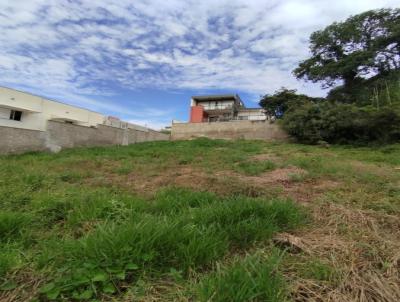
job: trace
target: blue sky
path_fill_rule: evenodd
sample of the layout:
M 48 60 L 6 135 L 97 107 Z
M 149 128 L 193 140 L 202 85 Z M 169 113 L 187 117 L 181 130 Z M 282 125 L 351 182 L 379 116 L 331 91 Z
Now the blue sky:
M 249 107 L 256 106 L 260 95 L 273 92 L 284 85 L 312 95 L 325 95 L 319 85 L 297 81 L 290 73 L 298 62 L 308 56 L 308 37 L 314 31 L 332 23 L 369 9 L 400 6 L 400 0 L 273 0 L 265 1 L 245 0 L 214 1 L 168 0 L 117 1 L 69 0 L 1 0 L 0 5 L 0 85 L 22 90 L 119 117 L 126 120 L 158 129 L 170 123 L 172 119 L 187 120 L 190 95 L 222 93 L 238 93 Z

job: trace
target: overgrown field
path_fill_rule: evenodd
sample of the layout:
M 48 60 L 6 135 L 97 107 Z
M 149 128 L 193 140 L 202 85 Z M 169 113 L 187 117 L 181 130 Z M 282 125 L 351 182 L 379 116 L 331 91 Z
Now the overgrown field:
M 143 143 L 124 147 L 91 148 L 67 150 L 57 154 L 39 153 L 0 157 L 0 301 L 330 301 L 400 301 L 400 145 L 369 148 L 341 147 L 324 147 L 254 141 L 231 141 L 198 139 L 189 141 Z

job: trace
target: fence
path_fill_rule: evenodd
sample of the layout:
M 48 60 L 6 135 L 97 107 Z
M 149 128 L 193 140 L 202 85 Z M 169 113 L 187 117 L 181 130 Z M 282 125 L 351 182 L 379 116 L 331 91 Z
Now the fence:
M 51 151 L 56 152 L 66 148 L 113 145 L 126 145 L 140 142 L 162 140 L 169 140 L 169 135 L 146 128 L 146 131 L 131 129 L 124 129 L 103 125 L 98 125 L 97 128 L 88 127 L 54 121 L 48 121 L 46 131 L 31 130 L 8 127 L 0 127 L 0 154 L 15 153 L 19 153 L 31 151 Z

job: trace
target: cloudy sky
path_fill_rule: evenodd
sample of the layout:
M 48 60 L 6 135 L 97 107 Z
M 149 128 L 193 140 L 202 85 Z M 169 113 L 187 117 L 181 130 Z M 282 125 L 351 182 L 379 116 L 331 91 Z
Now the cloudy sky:
M 200 1 L 182 0 L 120 0 L 116 1 L 68 0 L 1 0 L 0 8 L 0 85 L 18 89 L 123 118 L 127 120 L 157 128 L 169 124 L 172 119 L 187 120 L 190 95 L 213 93 L 239 93 L 248 106 L 256 106 L 259 96 L 285 86 L 313 95 L 325 95 L 319 85 L 297 81 L 290 73 L 298 62 L 308 56 L 308 38 L 311 33 L 335 21 L 344 20 L 350 15 L 376 8 L 400 6 L 400 0 L 228 0 L 204 0 Z

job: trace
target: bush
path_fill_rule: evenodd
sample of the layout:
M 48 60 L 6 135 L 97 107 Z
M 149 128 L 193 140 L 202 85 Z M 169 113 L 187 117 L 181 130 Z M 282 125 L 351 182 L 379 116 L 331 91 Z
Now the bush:
M 366 107 L 361 108 L 354 105 L 329 102 L 317 103 L 309 103 L 297 108 L 293 108 L 284 116 L 283 125 L 290 135 L 294 136 L 299 142 L 314 144 L 324 141 L 331 143 L 345 144 L 350 143 L 364 144 L 369 142 L 392 143 L 400 140 L 400 113 L 392 108 L 386 107 L 379 110 L 373 109 Z

